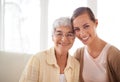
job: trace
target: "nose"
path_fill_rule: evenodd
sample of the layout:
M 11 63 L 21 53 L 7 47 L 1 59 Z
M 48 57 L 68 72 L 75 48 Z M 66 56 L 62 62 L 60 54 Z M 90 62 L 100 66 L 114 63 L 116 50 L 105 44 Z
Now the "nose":
M 85 33 L 84 29 L 83 31 L 82 29 L 79 33 L 80 35 L 84 35 Z
M 67 36 L 65 35 L 62 36 L 62 41 L 66 41 L 67 40 Z

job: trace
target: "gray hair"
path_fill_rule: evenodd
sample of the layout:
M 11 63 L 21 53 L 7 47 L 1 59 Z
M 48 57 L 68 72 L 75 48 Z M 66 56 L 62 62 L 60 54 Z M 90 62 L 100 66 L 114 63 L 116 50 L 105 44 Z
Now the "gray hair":
M 68 27 L 72 29 L 72 25 L 71 20 L 69 17 L 61 17 L 57 19 L 53 22 L 53 24 L 52 35 L 56 29 L 57 28 L 63 26 Z

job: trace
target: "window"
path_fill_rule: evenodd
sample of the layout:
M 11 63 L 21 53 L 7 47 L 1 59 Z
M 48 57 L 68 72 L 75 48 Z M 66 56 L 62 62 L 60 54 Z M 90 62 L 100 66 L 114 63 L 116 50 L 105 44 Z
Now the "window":
M 106 1 L 101 0 L 97 1 L 99 0 L 92 1 L 94 0 L 1 0 L 0 6 L 0 50 L 15 52 L 25 53 L 29 53 L 34 54 L 41 50 L 48 48 L 52 46 L 53 46 L 52 38 L 51 37 L 51 33 L 53 21 L 57 18 L 62 16 L 66 16 L 71 17 L 73 10 L 81 6 L 87 6 L 91 7 L 91 8 L 97 17 L 99 22 L 97 30 L 98 31 L 98 35 L 106 41 L 114 45 L 120 49 L 120 43 L 119 45 L 120 40 L 119 35 L 120 35 L 119 28 L 119 23 L 118 19 L 120 18 L 119 14 L 120 14 L 119 8 L 119 4 L 118 0 L 117 1 L 111 0 L 112 1 L 104 0 Z M 83 46 L 83 45 L 77 38 L 71 50 L 72 54 L 76 49 L 77 48 Z
M 98 0 L 97 7 L 97 13 L 98 23 L 98 27 L 97 29 L 99 30 L 97 30 L 100 37 L 104 40 L 115 46 L 120 49 L 120 42 L 119 44 L 120 40 L 119 36 L 120 34 L 120 30 L 119 32 L 120 25 L 119 21 L 120 17 L 120 13 L 119 6 L 120 8 L 119 1 L 120 0 L 113 1 L 115 0 Z
M 4 34 L 4 47 L 2 49 L 5 51 L 19 52 L 24 53 L 33 53 L 39 50 L 40 48 L 40 1 L 38 0 L 4 0 L 3 6 L 2 6 L 4 10 L 3 9 L 4 13 L 3 17 L 4 22 L 3 20 Z

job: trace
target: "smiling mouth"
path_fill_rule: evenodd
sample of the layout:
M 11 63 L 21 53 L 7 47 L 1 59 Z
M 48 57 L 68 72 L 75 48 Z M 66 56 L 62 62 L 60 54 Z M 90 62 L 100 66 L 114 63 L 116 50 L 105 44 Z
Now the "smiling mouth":
M 89 36 L 87 37 L 82 38 L 82 41 L 87 41 L 89 38 Z
M 70 44 L 68 43 L 60 43 L 60 45 L 64 46 L 68 46 Z

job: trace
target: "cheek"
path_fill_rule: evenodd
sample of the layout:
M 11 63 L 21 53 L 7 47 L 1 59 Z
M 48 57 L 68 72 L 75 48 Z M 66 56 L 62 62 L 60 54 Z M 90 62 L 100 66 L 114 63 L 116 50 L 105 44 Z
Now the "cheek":
M 96 29 L 95 28 L 91 31 L 92 35 L 96 36 L 97 34 L 96 33 Z
M 79 32 L 75 32 L 75 36 L 78 37 L 79 37 Z
M 52 40 L 54 44 L 57 44 L 60 40 L 56 38 L 53 37 Z

